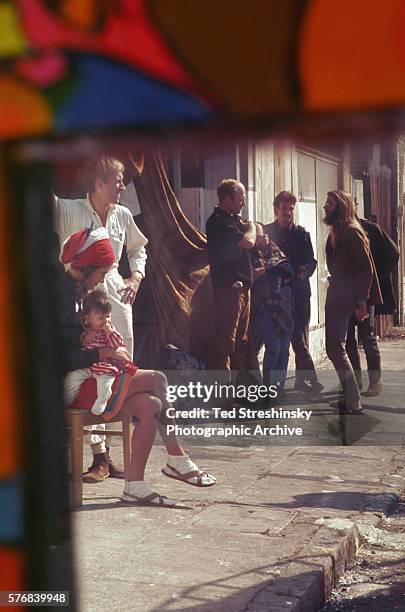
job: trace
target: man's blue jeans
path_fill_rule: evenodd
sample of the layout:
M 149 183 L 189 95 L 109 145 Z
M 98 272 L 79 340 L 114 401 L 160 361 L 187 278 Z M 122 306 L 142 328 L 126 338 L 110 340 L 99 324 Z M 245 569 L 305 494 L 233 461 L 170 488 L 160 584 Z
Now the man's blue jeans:
M 283 389 L 285 384 L 287 370 L 289 358 L 289 350 L 291 339 L 291 333 L 287 332 L 280 336 L 274 317 L 269 309 L 264 308 L 261 314 L 261 319 L 262 335 L 265 347 L 265 351 L 263 363 L 263 377 L 266 384 L 273 385 L 277 385 L 279 389 Z

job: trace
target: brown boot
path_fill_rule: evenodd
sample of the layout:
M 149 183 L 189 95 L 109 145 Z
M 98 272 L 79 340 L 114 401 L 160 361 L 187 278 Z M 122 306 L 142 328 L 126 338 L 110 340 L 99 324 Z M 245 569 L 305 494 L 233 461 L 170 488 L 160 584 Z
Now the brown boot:
M 109 477 L 110 473 L 109 468 L 108 453 L 106 452 L 104 453 L 100 453 L 93 455 L 93 462 L 89 469 L 83 476 L 83 481 L 87 483 L 98 483 L 104 480 Z
M 363 396 L 368 397 L 375 397 L 381 394 L 382 390 L 382 383 L 381 381 L 377 381 L 375 382 L 370 382 L 368 389 L 363 394 Z
M 107 446 L 106 450 L 109 466 L 109 477 L 111 478 L 124 479 L 125 477 L 124 471 L 121 468 L 114 464 L 110 456 L 110 450 Z

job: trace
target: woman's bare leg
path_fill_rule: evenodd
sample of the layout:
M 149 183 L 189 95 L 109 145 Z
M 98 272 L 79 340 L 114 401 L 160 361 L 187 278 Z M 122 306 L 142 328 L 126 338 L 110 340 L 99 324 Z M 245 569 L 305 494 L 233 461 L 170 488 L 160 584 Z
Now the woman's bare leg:
M 122 409 L 127 415 L 136 416 L 138 421 L 132 434 L 131 443 L 131 460 L 128 478 L 129 481 L 140 481 L 144 480 L 144 474 L 146 465 L 154 440 L 161 408 L 161 404 L 160 400 L 146 393 L 126 398 Z
M 167 417 L 165 410 L 162 410 L 161 416 L 157 426 L 160 435 L 169 455 L 176 456 L 184 456 L 185 452 L 182 447 L 177 437 L 174 432 L 167 433 L 167 425 L 171 424 L 175 424 L 175 420 Z
M 162 406 L 162 414 L 161 419 L 157 424 L 157 428 L 169 455 L 176 456 L 183 456 L 185 453 L 180 444 L 176 436 L 173 432 L 167 434 L 167 425 L 175 423 L 174 419 L 169 419 L 166 414 L 166 411 L 169 406 L 167 399 L 167 380 L 165 375 L 161 372 L 153 370 L 138 370 L 132 380 L 128 393 L 127 398 L 133 397 L 142 392 L 146 392 L 160 399 Z
M 174 432 L 167 433 L 167 425 L 171 424 L 175 424 L 175 419 L 167 417 L 167 409 L 169 406 L 167 399 L 167 381 L 166 377 L 162 372 L 151 370 L 138 370 L 133 379 L 127 396 L 130 400 L 136 398 L 138 394 L 143 392 L 154 396 L 160 400 L 162 408 L 161 416 L 157 424 L 157 428 L 161 436 L 168 453 L 167 465 L 164 469 L 164 473 L 170 472 L 173 478 L 173 474 L 193 474 L 186 479 L 191 484 L 196 484 L 199 482 L 198 486 L 210 486 L 216 483 L 216 479 L 211 475 L 206 473 L 202 473 L 198 467 L 186 454 L 180 444 Z
M 123 409 L 128 415 L 137 417 L 137 424 L 132 434 L 131 443 L 131 459 L 129 471 L 125 484 L 122 500 L 129 503 L 143 503 L 154 505 L 169 507 L 174 507 L 176 504 L 175 500 L 160 495 L 153 490 L 144 480 L 144 474 L 146 465 L 154 439 L 161 410 L 161 401 L 156 397 L 147 392 L 129 396 L 124 403 Z

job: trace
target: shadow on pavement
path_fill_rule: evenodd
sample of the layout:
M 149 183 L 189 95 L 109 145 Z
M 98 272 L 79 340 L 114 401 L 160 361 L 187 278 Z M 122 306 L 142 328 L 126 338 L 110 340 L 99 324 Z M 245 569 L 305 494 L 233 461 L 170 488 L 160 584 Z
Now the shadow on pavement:
M 358 480 L 354 480 L 346 478 L 343 478 L 337 482 L 332 479 L 326 475 L 316 476 L 317 475 L 310 476 L 312 475 L 294 474 L 284 474 L 272 472 L 269 472 L 259 477 L 259 481 L 264 478 L 286 479 L 290 481 L 295 479 L 301 481 L 314 482 L 318 482 L 326 484 L 324 485 L 340 484 L 344 483 L 346 485 L 358 485 L 370 487 L 374 487 L 378 484 L 374 481 Z
M 134 503 L 118 500 L 113 503 L 104 503 L 100 504 L 96 503 L 83 505 L 79 508 L 74 508 L 72 512 L 84 512 L 96 510 L 103 510 L 121 507 L 146 507 L 152 510 L 157 509 L 162 510 L 162 506 L 151 504 Z M 189 506 L 178 503 L 177 502 L 175 507 L 164 507 L 163 510 L 194 510 L 194 507 Z
M 231 574 L 225 578 L 206 582 L 177 591 L 176 596 L 163 602 L 157 607 L 152 608 L 150 612 L 168 611 L 172 610 L 181 611 L 211 612 L 215 610 L 237 610 L 258 609 L 269 610 L 285 608 L 297 609 L 302 601 L 295 593 L 305 596 L 305 605 L 310 604 L 310 609 L 318 609 L 324 601 L 324 581 L 322 565 L 318 562 L 313 562 L 307 557 L 298 557 L 295 559 L 303 568 L 308 567 L 308 571 L 280 578 L 276 575 L 289 565 L 290 560 L 269 565 L 258 567 L 250 571 Z M 248 577 L 252 576 L 263 579 L 252 586 L 244 588 L 237 587 Z M 221 593 L 221 598 L 215 602 L 212 593 Z M 329 557 L 322 554 L 317 559 Z
M 364 409 L 371 411 L 379 411 L 387 413 L 398 414 L 404 414 L 405 412 L 405 406 L 399 406 L 395 407 L 383 405 L 370 404 L 366 404 L 362 402 L 362 405 Z
M 347 491 L 341 492 L 331 491 L 329 492 L 303 494 L 294 496 L 295 501 L 287 503 L 273 504 L 269 503 L 268 506 L 274 508 L 292 509 L 301 508 L 331 508 L 344 510 L 383 512 L 387 509 L 387 503 L 392 503 L 396 498 L 395 493 L 361 493 L 354 491 Z

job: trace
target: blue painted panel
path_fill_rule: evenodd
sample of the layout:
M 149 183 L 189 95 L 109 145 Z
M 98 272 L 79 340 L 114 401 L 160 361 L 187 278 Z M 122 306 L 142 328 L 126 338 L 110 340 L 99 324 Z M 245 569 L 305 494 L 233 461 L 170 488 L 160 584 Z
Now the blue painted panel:
M 181 122 L 197 122 L 204 121 L 212 114 L 212 110 L 201 101 L 188 94 L 157 81 L 122 65 L 94 55 L 82 54 L 71 54 L 74 85 L 56 108 L 55 127 L 58 131 L 71 129 L 100 127 L 162 125 Z
M 23 510 L 22 479 L 16 477 L 16 479 L 5 481 L 0 481 L 0 543 L 18 543 L 22 541 L 23 537 Z

